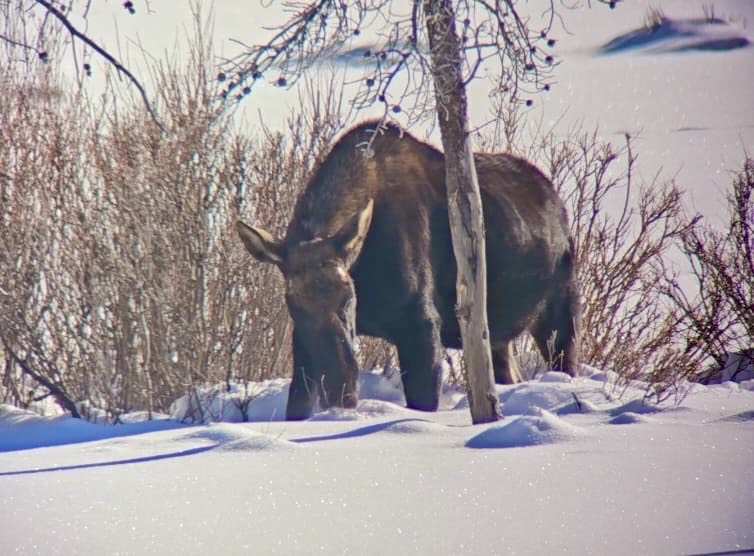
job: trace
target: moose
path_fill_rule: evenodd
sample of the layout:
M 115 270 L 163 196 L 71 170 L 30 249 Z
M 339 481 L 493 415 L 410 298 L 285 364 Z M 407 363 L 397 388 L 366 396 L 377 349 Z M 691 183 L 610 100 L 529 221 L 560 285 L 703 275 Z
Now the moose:
M 396 345 L 407 407 L 427 411 L 436 411 L 441 391 L 443 347 L 462 348 L 456 310 L 456 264 L 451 241 L 443 153 L 397 126 L 369 120 L 345 133 L 312 175 L 296 203 L 285 237 L 278 240 L 265 230 L 238 222 L 237 230 L 247 250 L 258 260 L 278 266 L 286 282 L 286 304 L 293 322 L 293 372 L 286 412 L 287 420 L 308 419 L 318 402 L 320 407 L 355 407 L 358 400 L 358 370 L 354 347 L 356 334 L 382 338 Z M 539 350 L 555 369 L 573 375 L 576 368 L 579 297 L 575 272 L 575 257 L 564 206 L 550 181 L 530 163 L 508 154 L 474 154 L 482 200 L 486 240 L 488 319 L 496 383 L 510 384 L 522 381 L 510 347 L 517 336 L 528 329 Z

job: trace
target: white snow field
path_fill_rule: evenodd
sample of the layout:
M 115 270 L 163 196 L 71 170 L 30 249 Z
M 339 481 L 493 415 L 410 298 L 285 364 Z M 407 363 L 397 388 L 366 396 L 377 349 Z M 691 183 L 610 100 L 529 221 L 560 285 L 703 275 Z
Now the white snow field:
M 42 417 L 7 406 L 0 406 L 0 554 L 89 555 L 120 554 L 520 554 L 671 555 L 754 551 L 754 383 L 694 386 L 684 399 L 659 406 L 640 402 L 641 389 L 613 392 L 610 372 L 587 369 L 575 381 L 555 372 L 519 386 L 498 387 L 507 417 L 494 425 L 473 426 L 462 394 L 448 390 L 437 413 L 419 413 L 405 409 L 395 379 L 369 373 L 362 375 L 362 399 L 356 411 L 326 411 L 305 422 L 282 422 L 288 385 L 284 379 L 253 385 L 255 396 L 243 415 L 232 403 L 233 395 L 215 397 L 211 412 L 225 423 L 187 425 L 166 416 L 152 422 L 133 414 L 128 424 L 113 426 L 84 423 L 63 415 Z M 587 130 L 599 124 L 601 136 L 619 142 L 623 132 L 641 132 L 636 146 L 643 178 L 673 177 L 690 192 L 690 206 L 719 219 L 730 177 L 754 144 L 754 46 L 754 2 L 736 0 L 709 2 L 721 23 L 700 23 L 703 2 L 683 0 L 631 0 L 611 11 L 593 1 L 593 9 L 561 10 L 570 33 L 557 33 L 559 65 L 553 91 L 536 99 L 531 115 L 564 130 L 581 121 Z M 123 35 L 139 33 L 143 45 L 159 55 L 174 25 L 187 23 L 176 8 L 154 2 L 152 13 L 117 19 Z M 216 4 L 216 38 L 247 38 L 261 20 L 247 3 L 229 1 Z M 275 88 L 250 96 L 250 106 L 281 117 L 291 103 Z M 648 7 L 661 8 L 671 22 L 653 37 L 637 33 Z M 483 97 L 472 100 L 472 114 L 482 120 Z M 174 403 L 174 417 L 186 417 L 186 399 Z M 118 2 L 97 4 L 94 9 L 123 10 Z M 109 17 L 93 14 L 91 30 Z
M 659 407 L 639 401 L 631 390 L 620 399 L 610 395 L 609 372 L 574 379 L 555 372 L 523 385 L 498 388 L 507 418 L 493 425 L 471 426 L 465 398 L 451 391 L 444 397 L 444 410 L 430 414 L 412 411 L 386 399 L 400 400 L 400 391 L 383 376 L 365 373 L 362 377 L 362 399 L 356 411 L 326 411 L 305 422 L 281 422 L 287 387 L 284 380 L 268 382 L 246 412 L 261 421 L 189 426 L 166 420 L 111 426 L 86 424 L 65 416 L 41 417 L 4 405 L 0 410 L 0 551 L 4 554 L 233 554 L 689 554 L 754 549 L 754 392 L 732 383 L 708 387 L 696 386 L 680 405 Z

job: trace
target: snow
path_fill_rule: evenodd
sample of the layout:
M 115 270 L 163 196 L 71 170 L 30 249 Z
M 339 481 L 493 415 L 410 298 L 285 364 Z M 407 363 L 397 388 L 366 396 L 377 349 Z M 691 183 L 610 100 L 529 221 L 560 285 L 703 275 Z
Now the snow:
M 520 447 L 554 443 L 577 439 L 587 434 L 586 429 L 572 424 L 543 409 L 532 406 L 533 415 L 523 415 L 497 426 L 491 426 L 466 442 L 466 446 L 472 448 L 505 448 Z
M 271 554 L 353 553 L 520 554 L 568 553 L 589 554 L 682 554 L 754 548 L 754 392 L 731 383 L 706 387 L 695 385 L 681 404 L 647 404 L 633 388 L 617 399 L 602 372 L 572 380 L 550 375 L 521 385 L 497 387 L 507 418 L 489 425 L 471 426 L 464 398 L 453 408 L 431 413 L 415 412 L 393 402 L 400 395 L 390 379 L 375 373 L 363 373 L 361 384 L 379 384 L 381 398 L 362 399 L 356 410 L 327 410 L 304 422 L 264 421 L 186 425 L 167 419 L 113 426 L 85 424 L 69 417 L 45 418 L 5 406 L 0 410 L 0 524 L 0 548 L 4 554 L 200 554 L 208 552 Z M 261 395 L 251 400 L 282 415 L 285 399 L 275 395 L 277 407 Z
M 86 423 L 64 416 L 41 416 L 7 406 L 0 406 L 0 554 L 519 554 L 678 554 L 754 550 L 754 381 L 692 387 L 678 403 L 642 401 L 640 385 L 623 392 L 613 391 L 613 371 L 584 368 L 580 378 L 550 373 L 520 385 L 497 388 L 507 417 L 498 423 L 472 427 L 464 394 L 447 387 L 438 413 L 420 413 L 405 408 L 397 372 L 361 374 L 361 401 L 355 410 L 327 410 L 304 422 L 283 422 L 288 381 L 284 379 L 198 391 L 201 412 L 189 397 L 176 400 L 169 415 L 148 421 L 135 414 L 116 426 Z M 625 131 L 640 132 L 641 173 L 650 178 L 661 170 L 690 189 L 694 207 L 718 218 L 731 174 L 754 141 L 753 47 L 709 50 L 708 39 L 734 46 L 752 38 L 754 3 L 721 0 L 713 5 L 724 24 L 704 25 L 688 23 L 701 15 L 701 5 L 683 0 L 636 0 L 611 11 L 601 7 L 563 12 L 567 29 L 557 37 L 562 64 L 556 69 L 557 83 L 547 97 L 537 98 L 531 115 L 546 124 L 600 126 L 601 137 L 618 138 Z M 186 18 L 171 11 L 163 16 L 158 13 L 119 23 L 123 34 L 140 27 L 143 47 L 159 53 L 166 46 L 157 40 L 172 40 L 166 18 L 186 26 Z M 604 55 L 599 47 L 637 30 L 649 6 L 662 8 L 670 22 L 661 40 L 631 42 L 631 48 Z M 249 37 L 256 22 L 237 1 L 216 6 L 216 37 Z M 283 115 L 293 102 L 276 90 L 249 99 L 265 106 L 265 116 Z
M 719 19 L 705 19 L 677 20 L 666 19 L 657 22 L 653 27 L 649 28 L 643 25 L 634 30 L 619 36 L 600 47 L 598 51 L 603 54 L 610 54 L 632 50 L 642 51 L 646 53 L 665 53 L 680 52 L 686 50 L 699 50 L 703 51 L 730 50 L 749 46 L 750 42 L 746 36 L 738 32 L 724 21 Z
M 709 4 L 723 23 L 702 23 L 702 4 L 683 0 L 638 0 L 619 4 L 615 10 L 585 9 L 579 14 L 564 12 L 567 33 L 558 34 L 557 51 L 563 62 L 556 70 L 556 83 L 545 99 L 536 98 L 531 117 L 548 129 L 553 126 L 563 134 L 572 126 L 582 125 L 586 131 L 598 128 L 601 137 L 620 145 L 626 132 L 636 138 L 632 146 L 639 156 L 638 175 L 645 181 L 674 179 L 687 193 L 687 205 L 717 224 L 723 221 L 724 193 L 730 186 L 731 172 L 740 168 L 745 154 L 754 142 L 754 103 L 752 99 L 752 77 L 754 73 L 754 49 L 751 45 L 754 35 L 754 3 L 720 0 Z M 606 55 L 599 49 L 617 38 L 629 36 L 639 28 L 649 7 L 661 9 L 668 19 L 658 40 L 652 36 L 635 37 L 632 46 Z M 727 39 L 730 50 L 716 50 L 712 41 Z M 749 46 L 737 47 L 742 41 L 748 41 Z

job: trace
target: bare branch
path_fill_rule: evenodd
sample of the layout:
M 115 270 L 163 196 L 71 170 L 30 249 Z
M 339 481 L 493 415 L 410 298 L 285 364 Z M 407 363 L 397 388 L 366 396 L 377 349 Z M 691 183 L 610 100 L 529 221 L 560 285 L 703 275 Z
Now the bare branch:
M 164 131 L 163 127 L 154 111 L 145 89 L 141 83 L 133 74 L 133 73 L 104 48 L 91 39 L 87 34 L 80 31 L 71 23 L 68 17 L 51 3 L 46 0 L 33 0 L 48 11 L 46 12 L 51 15 L 59 21 L 72 37 L 81 41 L 93 50 L 117 70 L 119 74 L 125 75 L 128 80 L 136 87 L 151 117 L 161 130 Z M 86 10 L 89 10 L 88 4 Z

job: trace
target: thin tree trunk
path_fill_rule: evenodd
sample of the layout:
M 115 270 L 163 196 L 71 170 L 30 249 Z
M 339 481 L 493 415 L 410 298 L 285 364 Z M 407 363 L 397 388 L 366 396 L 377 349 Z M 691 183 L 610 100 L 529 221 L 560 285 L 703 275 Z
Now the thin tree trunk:
M 495 388 L 486 307 L 487 290 L 484 229 L 481 200 L 467 123 L 467 100 L 462 75 L 460 44 L 455 28 L 455 17 L 451 0 L 424 0 L 424 13 L 428 32 L 438 117 L 445 154 L 446 176 L 451 233 L 454 252 L 457 263 L 457 311 L 467 372 L 467 387 L 473 424 L 496 421 L 502 416 Z

